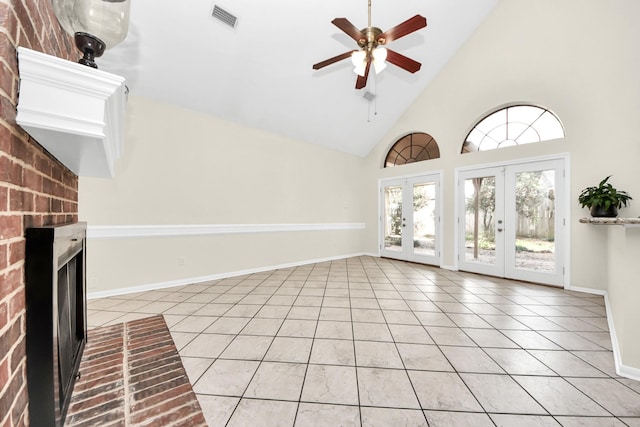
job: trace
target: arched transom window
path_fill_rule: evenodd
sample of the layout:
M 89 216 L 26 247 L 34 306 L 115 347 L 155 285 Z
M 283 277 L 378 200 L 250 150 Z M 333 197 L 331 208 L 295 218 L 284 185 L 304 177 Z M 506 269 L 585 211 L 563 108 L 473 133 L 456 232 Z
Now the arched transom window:
M 387 154 L 384 167 L 390 167 L 439 158 L 440 154 L 438 145 L 432 136 L 425 133 L 411 133 L 399 139 L 391 148 Z
M 529 105 L 519 105 L 504 108 L 493 113 L 486 117 L 478 123 L 467 136 L 462 148 L 462 153 L 491 150 L 501 148 L 545 141 L 564 137 L 564 131 L 562 125 L 556 116 L 548 110 L 540 107 Z

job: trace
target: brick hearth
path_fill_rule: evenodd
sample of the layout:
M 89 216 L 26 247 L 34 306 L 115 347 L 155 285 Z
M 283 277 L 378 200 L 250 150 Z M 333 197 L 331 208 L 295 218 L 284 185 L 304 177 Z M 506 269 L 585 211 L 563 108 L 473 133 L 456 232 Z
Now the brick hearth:
M 66 420 L 65 426 L 136 426 L 151 425 L 174 426 L 207 426 L 204 417 L 163 317 L 154 316 L 125 323 L 90 330 L 80 369 L 81 376 L 76 383 Z

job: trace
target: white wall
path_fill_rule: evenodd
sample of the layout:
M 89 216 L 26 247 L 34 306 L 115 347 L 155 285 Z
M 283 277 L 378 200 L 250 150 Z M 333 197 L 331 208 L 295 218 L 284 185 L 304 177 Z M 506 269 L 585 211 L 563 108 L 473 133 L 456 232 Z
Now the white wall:
M 571 229 L 571 285 L 596 289 L 606 289 L 606 231 L 593 226 L 577 223 L 580 217 L 588 215 L 576 202 L 581 188 L 595 184 L 611 173 L 613 185 L 636 196 L 630 207 L 621 211 L 622 216 L 638 216 L 640 212 L 640 180 L 636 177 L 640 158 L 640 78 L 640 50 L 638 46 L 640 31 L 635 19 L 640 15 L 640 2 L 633 0 L 613 0 L 604 2 L 596 0 L 503 0 L 472 37 L 403 116 L 368 158 L 368 196 L 365 202 L 368 228 L 376 228 L 377 198 L 377 179 L 432 170 L 443 170 L 444 218 L 444 265 L 454 265 L 454 167 L 569 152 L 571 163 L 571 211 L 569 217 Z M 565 140 L 480 153 L 459 154 L 464 138 L 475 123 L 497 107 L 519 102 L 536 104 L 552 110 L 563 122 L 566 134 Z M 428 132 L 437 140 L 441 153 L 441 159 L 388 169 L 380 168 L 388 149 L 399 137 L 414 131 Z M 372 251 L 377 247 L 376 234 L 366 235 L 365 251 Z
M 125 155 L 117 164 L 116 177 L 112 180 L 81 177 L 79 193 L 80 220 L 89 222 L 88 226 L 230 224 L 362 224 L 363 218 L 360 197 L 362 182 L 360 172 L 364 159 L 290 140 L 201 114 L 131 96 L 128 104 Z M 313 259 L 329 258 L 362 252 L 362 234 L 372 230 L 355 230 L 242 234 L 216 234 L 211 236 L 90 239 L 88 244 L 89 292 L 102 291 L 253 269 Z

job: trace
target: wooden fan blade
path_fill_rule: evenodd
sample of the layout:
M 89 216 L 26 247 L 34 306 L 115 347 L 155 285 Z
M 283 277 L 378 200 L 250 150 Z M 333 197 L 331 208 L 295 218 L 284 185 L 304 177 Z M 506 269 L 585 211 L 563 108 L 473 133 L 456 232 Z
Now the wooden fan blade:
M 398 39 L 411 33 L 419 29 L 423 28 L 427 26 L 426 18 L 420 15 L 416 15 L 411 18 L 384 32 L 378 37 L 378 44 L 386 44 Z
M 366 65 L 365 70 L 364 76 L 362 76 L 358 75 L 355 88 L 357 89 L 361 89 L 365 87 L 368 77 L 370 69 L 371 64 L 371 60 L 368 60 Z
M 335 18 L 332 22 L 333 24 L 344 32 L 357 42 L 363 39 L 366 40 L 366 36 L 346 18 Z
M 411 59 L 392 50 L 387 49 L 387 54 L 386 61 L 387 61 L 409 72 L 414 73 L 418 71 L 421 67 L 420 63 Z
M 350 57 L 355 50 L 352 50 L 328 59 L 313 65 L 313 70 L 318 70 L 334 63 Z

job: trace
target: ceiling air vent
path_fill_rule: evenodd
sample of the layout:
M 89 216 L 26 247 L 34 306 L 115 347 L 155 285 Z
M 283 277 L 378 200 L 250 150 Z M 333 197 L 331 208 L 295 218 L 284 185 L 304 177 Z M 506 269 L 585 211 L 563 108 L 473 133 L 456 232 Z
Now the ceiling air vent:
M 228 12 L 217 5 L 214 5 L 212 13 L 212 17 L 220 21 L 233 28 L 235 28 L 237 21 L 237 17 Z

